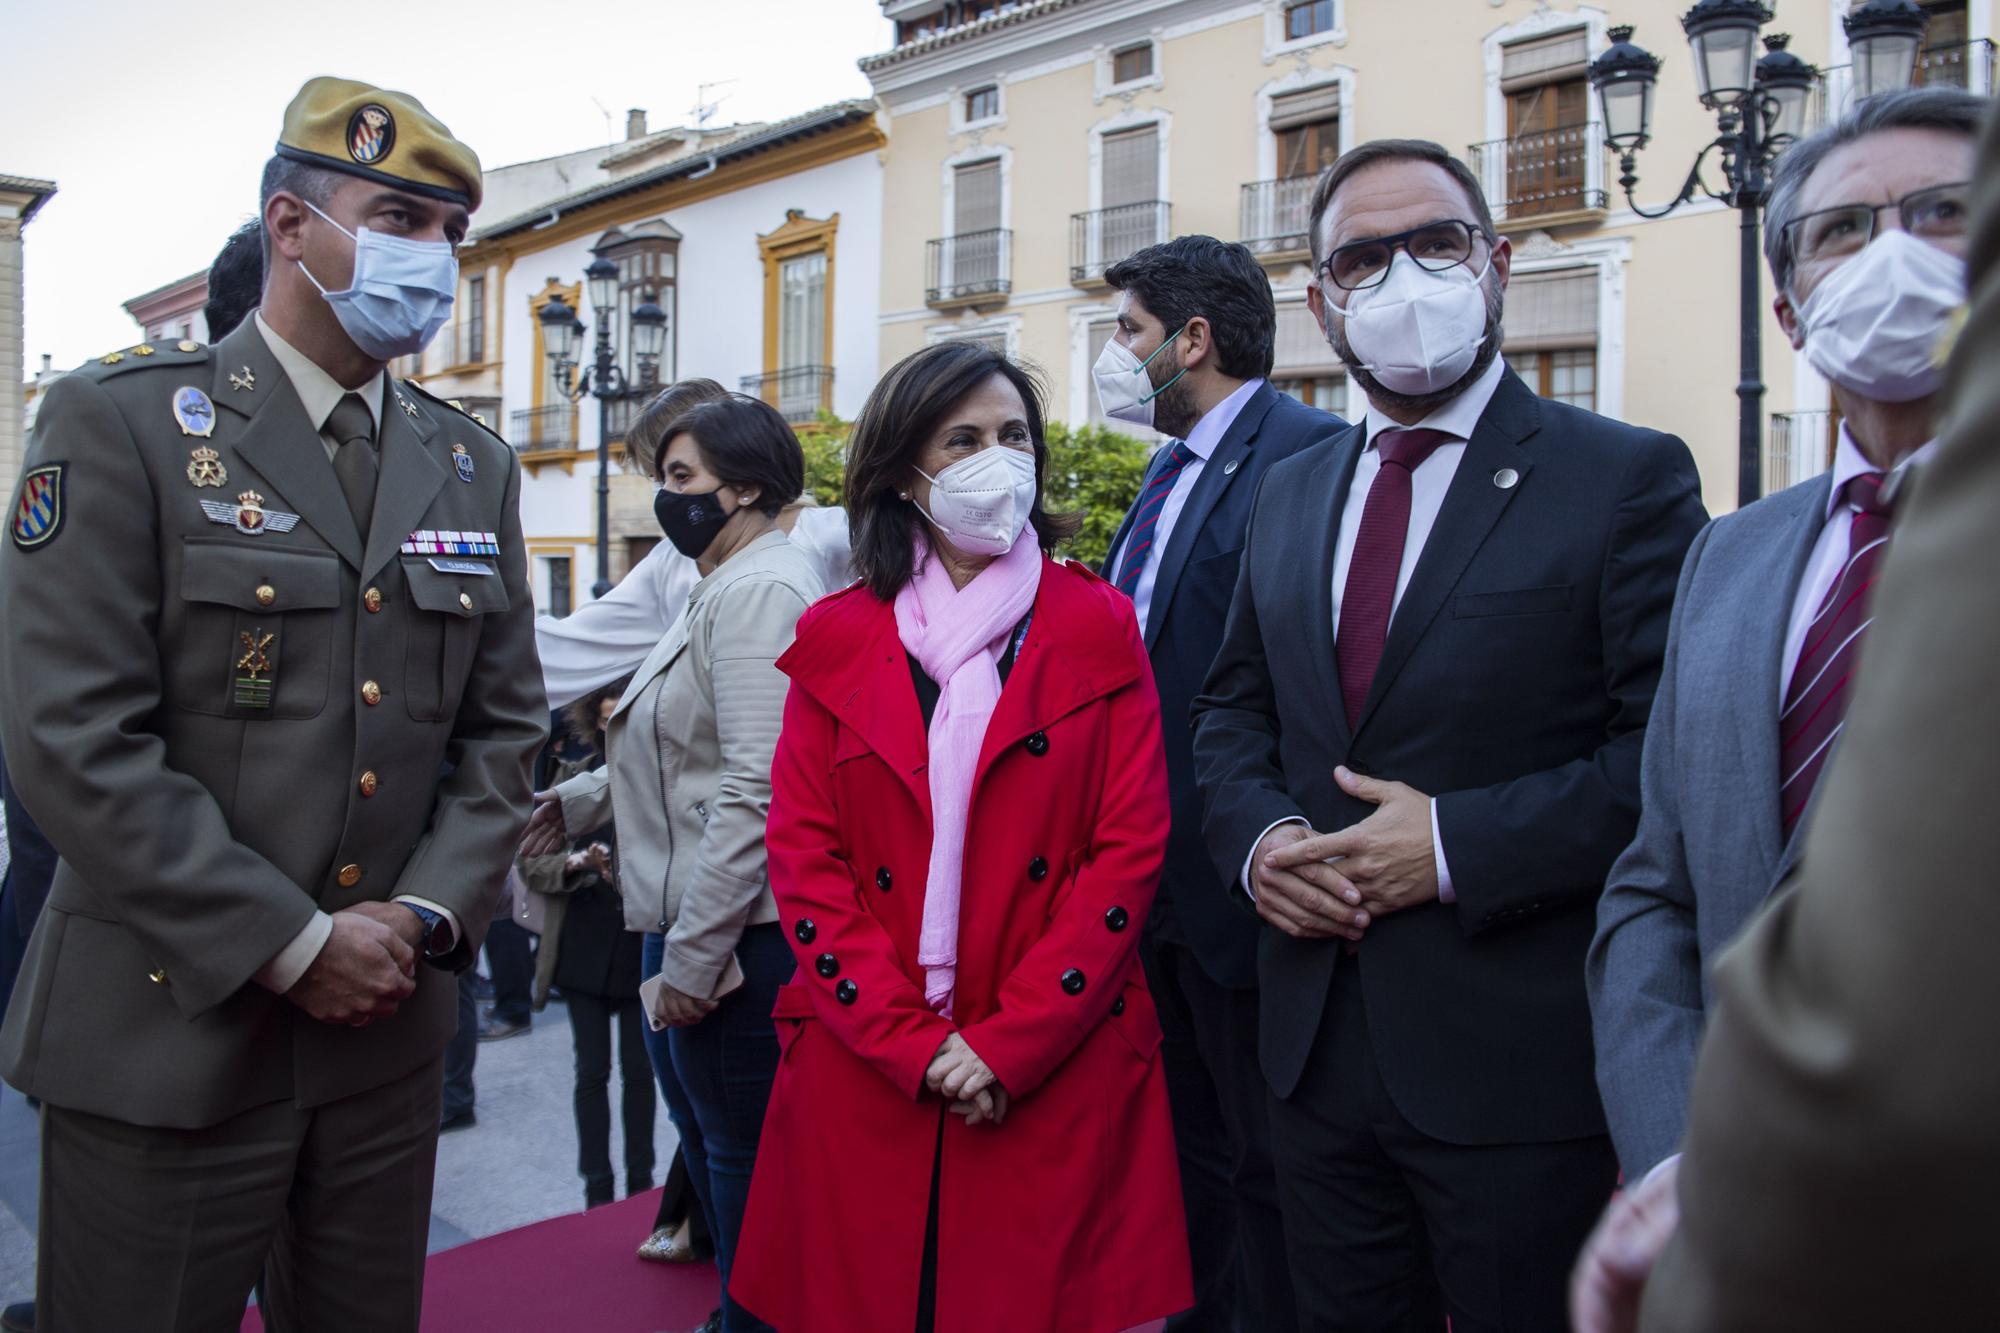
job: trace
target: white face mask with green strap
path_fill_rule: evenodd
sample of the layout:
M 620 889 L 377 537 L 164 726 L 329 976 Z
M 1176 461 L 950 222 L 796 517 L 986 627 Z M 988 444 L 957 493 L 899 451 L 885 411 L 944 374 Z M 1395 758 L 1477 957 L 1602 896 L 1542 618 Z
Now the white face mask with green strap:
M 1107 417 L 1147 428 L 1153 428 L 1155 400 L 1187 372 L 1185 367 L 1157 389 L 1152 388 L 1147 367 L 1185 331 L 1185 325 L 1163 341 L 1153 354 L 1143 360 L 1115 338 L 1107 342 L 1093 368 L 1093 375 L 1102 410 Z

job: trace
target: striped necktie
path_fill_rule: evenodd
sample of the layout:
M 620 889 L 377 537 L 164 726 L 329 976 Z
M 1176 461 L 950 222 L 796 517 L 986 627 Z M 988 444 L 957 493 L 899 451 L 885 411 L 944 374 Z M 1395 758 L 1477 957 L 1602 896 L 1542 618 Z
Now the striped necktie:
M 1885 474 L 1867 471 L 1848 480 L 1842 490 L 1842 506 L 1850 511 L 1847 561 L 1808 629 L 1785 696 L 1780 722 L 1781 810 L 1784 833 L 1788 840 L 1805 810 L 1844 724 L 1854 669 L 1868 625 L 1872 622 L 1871 593 L 1886 552 L 1892 510 L 1881 494 Z
M 1198 457 L 1182 441 L 1172 440 L 1166 452 L 1164 464 L 1157 471 L 1142 492 L 1120 564 L 1116 584 L 1117 588 L 1129 597 L 1134 597 L 1149 555 L 1154 545 L 1159 521 L 1166 500 L 1183 470 Z

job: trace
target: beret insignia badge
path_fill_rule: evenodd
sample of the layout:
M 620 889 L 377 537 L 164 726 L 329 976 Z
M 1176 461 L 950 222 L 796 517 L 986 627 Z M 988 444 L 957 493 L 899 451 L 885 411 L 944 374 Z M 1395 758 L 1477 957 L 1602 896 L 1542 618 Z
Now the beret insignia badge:
M 388 110 L 378 104 L 368 104 L 357 110 L 351 118 L 347 129 L 346 146 L 353 160 L 364 165 L 376 163 L 386 157 L 393 147 L 395 136 L 394 121 Z

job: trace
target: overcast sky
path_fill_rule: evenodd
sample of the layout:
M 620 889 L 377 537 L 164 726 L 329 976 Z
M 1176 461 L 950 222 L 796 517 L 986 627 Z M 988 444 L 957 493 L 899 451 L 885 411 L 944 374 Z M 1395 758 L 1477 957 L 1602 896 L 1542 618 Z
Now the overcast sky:
M 205 267 L 231 229 L 255 214 L 259 172 L 277 137 L 284 108 L 306 79 L 323 73 L 362 80 L 415 95 L 491 166 L 548 156 L 623 136 L 627 107 L 647 108 L 653 130 L 685 121 L 701 83 L 735 80 L 710 95 L 725 98 L 715 122 L 774 120 L 834 101 L 870 95 L 855 60 L 889 45 L 892 33 L 875 0 L 452 0 L 343 5 L 247 0 L 25 0 L 7 4 L 8 71 L 0 102 L 0 173 L 54 179 L 60 191 L 25 229 L 26 369 L 30 378 L 47 352 L 60 368 L 135 342 L 140 333 L 121 303 Z

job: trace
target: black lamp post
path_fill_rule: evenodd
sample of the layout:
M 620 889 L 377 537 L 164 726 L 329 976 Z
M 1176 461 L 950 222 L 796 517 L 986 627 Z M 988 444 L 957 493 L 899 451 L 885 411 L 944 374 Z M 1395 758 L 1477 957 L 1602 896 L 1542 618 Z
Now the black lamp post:
M 594 363 L 573 379 L 578 349 L 585 329 L 573 310 L 558 297 L 543 305 L 538 317 L 543 331 L 545 348 L 558 384 L 573 402 L 590 395 L 598 398 L 596 579 L 592 586 L 592 597 L 601 599 L 611 588 L 608 547 L 610 403 L 635 388 L 615 361 L 612 334 L 619 280 L 618 265 L 600 254 L 585 268 L 585 279 L 597 325 Z M 649 294 L 628 316 L 633 354 L 640 368 L 640 384 L 651 384 L 664 345 L 666 315 Z

